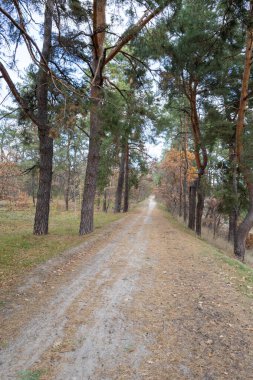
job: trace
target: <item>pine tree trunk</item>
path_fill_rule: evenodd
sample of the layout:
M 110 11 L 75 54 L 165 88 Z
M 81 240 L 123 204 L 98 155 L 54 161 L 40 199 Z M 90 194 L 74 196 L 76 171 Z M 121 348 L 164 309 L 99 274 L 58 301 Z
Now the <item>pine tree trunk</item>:
M 65 191 L 65 210 L 68 211 L 69 209 L 69 201 L 70 191 L 71 173 L 71 168 L 70 151 L 70 136 L 68 132 L 68 139 L 66 156 L 67 166 L 68 164 L 67 171 L 67 177 Z
M 187 220 L 187 173 L 184 173 L 183 188 L 183 213 L 184 221 L 186 224 Z
M 115 204 L 114 211 L 115 213 L 119 213 L 121 210 L 122 197 L 124 181 L 124 177 L 125 159 L 125 153 L 123 148 L 122 150 L 121 157 L 120 161 L 119 172 L 117 187 L 115 197 Z
M 129 207 L 129 150 L 128 141 L 126 144 L 125 167 L 125 186 L 124 197 L 124 201 L 123 212 L 127 212 Z
M 43 235 L 48 233 L 48 228 L 50 203 L 52 176 L 53 152 L 53 140 L 49 135 L 50 129 L 48 125 L 48 93 L 49 77 L 45 68 L 43 68 L 43 61 L 41 60 L 41 67 L 38 74 L 38 86 L 37 90 L 38 110 L 37 118 L 40 124 L 38 129 L 39 141 L 39 156 L 40 160 L 39 165 L 39 178 L 34 226 L 34 230 L 33 231 L 35 235 Z M 48 62 L 50 57 L 51 51 L 52 23 L 53 8 L 54 2 L 50 0 L 46 4 L 44 24 L 44 37 L 42 53 L 45 61 Z
M 244 261 L 245 253 L 245 246 L 246 238 L 253 225 L 253 175 L 250 163 L 246 159 L 243 154 L 244 150 L 243 141 L 243 137 L 245 126 L 245 115 L 248 102 L 248 90 L 251 71 L 253 52 L 253 27 L 252 22 L 248 24 L 246 36 L 246 44 L 245 55 L 244 72 L 243 74 L 240 101 L 236 126 L 236 155 L 239 167 L 242 174 L 248 190 L 249 206 L 248 212 L 245 218 L 238 228 L 235 241 L 234 250 L 235 255 L 241 260 Z M 253 13 L 253 1 L 250 1 L 249 17 L 252 21 Z
M 52 178 L 52 172 L 53 150 L 53 139 L 48 136 L 49 130 L 39 130 L 40 158 L 39 179 L 36 208 L 35 218 L 34 223 L 34 235 L 43 235 L 48 233 L 48 228 L 50 205 L 51 190 Z
M 237 230 L 237 238 L 235 244 L 234 252 L 237 257 L 242 261 L 244 261 L 245 257 L 245 244 L 248 234 L 253 226 L 253 184 L 248 188 L 249 194 L 249 207 L 248 212 L 245 218 L 241 224 L 239 226 Z
M 238 177 L 237 162 L 235 154 L 235 148 L 234 144 L 231 144 L 229 154 L 229 158 L 231 165 L 231 177 L 229 180 L 230 185 L 233 191 L 233 193 L 235 197 L 234 203 L 229 215 L 229 222 L 228 241 L 230 242 L 234 242 L 234 244 L 236 244 L 237 236 L 237 225 L 239 212 L 238 205 Z
M 193 230 L 195 230 L 196 218 L 196 203 L 197 185 L 197 180 L 196 180 L 190 185 L 189 190 L 189 212 L 188 223 L 188 227 Z
M 36 206 L 35 191 L 35 169 L 33 169 L 32 172 L 32 196 L 33 204 L 34 208 Z
M 189 83 L 188 90 L 186 94 L 188 98 L 190 103 L 191 113 L 191 126 L 193 135 L 194 143 L 194 151 L 197 169 L 198 169 L 198 178 L 195 182 L 196 189 L 195 189 L 195 197 L 194 206 L 196 203 L 196 190 L 198 190 L 198 201 L 196 213 L 196 221 L 193 209 L 189 212 L 189 228 L 194 229 L 194 223 L 195 225 L 197 235 L 201 235 L 201 223 L 204 205 L 204 196 L 202 192 L 203 190 L 200 185 L 202 176 L 204 175 L 208 160 L 206 147 L 204 145 L 200 128 L 199 118 L 197 106 L 197 96 L 198 82 L 193 76 Z M 192 213 L 190 217 L 190 212 Z M 193 205 L 190 206 L 193 207 Z
M 102 115 L 103 91 L 103 70 L 105 62 L 105 55 L 104 44 L 106 24 L 105 16 L 106 0 L 102 0 L 98 1 L 93 1 L 93 32 L 94 34 L 92 39 L 93 47 L 93 54 L 92 65 L 93 77 L 91 85 L 91 96 L 90 119 L 90 127 L 89 148 L 84 186 L 83 198 L 82 201 L 80 225 L 79 234 L 82 235 L 89 233 L 93 231 L 94 205 L 99 164 L 100 154 L 100 148 L 103 130 Z
M 202 184 L 201 183 L 201 178 L 200 176 L 198 180 L 197 191 L 197 199 L 196 218 L 196 232 L 198 236 L 202 236 L 201 235 L 202 218 L 204 207 L 204 200 L 205 198 Z
M 228 240 L 229 242 L 233 242 L 237 232 L 237 212 L 235 208 L 232 208 L 234 209 L 230 212 L 229 219 L 229 225 L 228 236 Z
M 182 211 L 183 205 L 182 206 L 183 196 L 183 191 L 182 176 L 182 167 L 180 162 L 180 178 L 179 187 L 180 185 L 179 194 L 179 217 L 183 216 L 182 215 Z
M 70 187 L 71 171 L 69 166 L 67 173 L 67 183 L 65 193 L 65 210 L 68 211 L 69 209 L 69 199 L 70 191 Z
M 106 214 L 107 210 L 107 194 L 106 189 L 104 189 L 103 198 L 103 212 L 105 212 Z
M 184 222 L 187 223 L 187 181 L 188 165 L 189 167 L 188 160 L 187 152 L 188 148 L 188 116 L 185 117 L 184 131 L 183 136 L 184 136 L 183 143 L 184 160 L 183 173 L 183 210 Z
M 83 196 L 81 211 L 81 216 L 79 234 L 82 235 L 92 232 L 94 227 L 93 225 L 94 213 L 94 205 L 96 190 L 96 185 L 98 173 L 100 156 L 101 136 L 102 129 L 101 110 L 102 98 L 103 98 L 101 89 L 98 85 L 95 89 L 93 85 L 92 98 L 92 104 L 90 114 L 90 127 L 89 150 L 88 154 Z

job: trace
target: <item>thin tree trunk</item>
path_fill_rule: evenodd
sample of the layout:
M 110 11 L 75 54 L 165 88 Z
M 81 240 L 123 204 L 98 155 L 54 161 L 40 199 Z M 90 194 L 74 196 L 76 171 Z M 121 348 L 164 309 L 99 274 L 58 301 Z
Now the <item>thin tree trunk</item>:
M 119 213 L 121 210 L 122 197 L 124 182 L 124 177 L 125 159 L 125 152 L 123 147 L 120 160 L 119 173 L 117 187 L 115 197 L 115 204 L 114 211 L 115 213 Z
M 182 206 L 183 200 L 183 191 L 182 174 L 182 170 L 181 161 L 180 163 L 180 182 L 179 187 L 180 185 L 179 194 L 179 217 L 183 216 L 182 215 L 182 211 L 183 205 Z M 180 153 L 180 158 L 181 156 L 181 151 Z
M 187 183 L 188 165 L 189 167 L 188 161 L 188 157 L 187 153 L 188 149 L 188 117 L 186 114 L 185 118 L 184 135 L 184 141 L 183 145 L 184 157 L 183 184 L 183 207 L 184 221 L 186 224 L 187 220 Z
M 237 228 L 239 212 L 238 201 L 238 182 L 237 184 L 238 178 L 238 174 L 236 162 L 234 153 L 232 159 L 232 161 L 233 168 L 232 169 L 232 186 L 233 192 L 235 196 L 235 201 L 229 216 L 229 228 L 228 241 L 234 242 L 234 246 L 238 245 L 237 244 Z
M 184 221 L 186 224 L 187 220 L 187 179 L 185 174 L 184 172 L 183 188 L 183 215 Z
M 65 191 L 65 208 L 67 212 L 69 209 L 69 201 L 70 191 L 71 173 L 71 168 L 70 151 L 70 136 L 68 132 L 68 139 L 67 148 L 66 159 L 68 167 L 67 168 L 67 177 Z
M 103 212 L 105 212 L 106 214 L 107 210 L 107 194 L 106 189 L 104 189 L 103 198 Z
M 196 203 L 197 185 L 197 180 L 196 180 L 190 185 L 189 190 L 189 210 L 188 223 L 188 227 L 193 230 L 195 230 L 196 220 Z
M 204 193 L 203 186 L 201 182 L 201 176 L 199 176 L 197 187 L 197 198 L 196 217 L 196 231 L 197 235 L 201 236 L 201 232 L 202 218 L 204 207 L 204 200 L 205 198 Z
M 33 169 L 32 172 L 32 196 L 33 204 L 34 208 L 36 206 L 35 191 L 35 169 Z
M 129 207 L 129 146 L 127 141 L 126 145 L 125 162 L 125 186 L 124 197 L 124 201 L 123 212 L 127 212 Z
M 201 180 L 206 168 L 208 159 L 206 149 L 203 143 L 201 133 L 197 108 L 197 94 L 198 82 L 196 79 L 192 79 L 190 83 L 189 88 L 188 98 L 190 102 L 191 112 L 191 126 L 193 134 L 195 149 L 195 157 L 196 163 L 198 170 L 198 178 L 196 181 L 198 200 L 196 214 L 196 219 L 195 224 L 196 232 L 200 237 L 201 233 L 201 227 L 202 217 L 204 205 L 204 197 L 203 190 L 201 186 Z M 191 212 L 193 213 L 193 209 Z
M 48 228 L 50 203 L 52 176 L 53 154 L 53 139 L 49 136 L 50 128 L 48 125 L 48 93 L 49 77 L 46 70 L 43 66 L 43 61 L 41 61 L 41 66 L 39 70 L 38 77 L 37 99 L 38 101 L 38 113 L 37 118 L 40 124 L 38 128 L 39 142 L 39 155 L 40 159 L 39 166 L 39 179 L 35 217 L 34 224 L 34 229 L 33 231 L 35 235 L 43 235 L 48 233 Z M 46 4 L 44 24 L 44 37 L 42 53 L 44 61 L 48 62 L 50 57 L 51 51 L 52 24 L 53 8 L 54 3 L 53 0 L 48 0 Z

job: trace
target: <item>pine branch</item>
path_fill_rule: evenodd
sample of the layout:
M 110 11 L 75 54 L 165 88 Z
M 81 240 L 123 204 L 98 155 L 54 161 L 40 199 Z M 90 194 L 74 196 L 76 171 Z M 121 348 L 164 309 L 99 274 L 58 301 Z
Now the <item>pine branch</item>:
M 122 35 L 117 42 L 115 46 L 108 55 L 105 60 L 105 65 L 112 60 L 123 47 L 124 46 L 136 36 L 140 30 L 142 30 L 145 25 L 157 15 L 162 12 L 162 10 L 167 6 L 165 5 L 157 8 L 147 15 L 147 12 L 139 19 L 137 23 Z
M 40 127 L 40 124 L 36 117 L 31 111 L 29 108 L 28 104 L 26 102 L 20 94 L 17 89 L 14 83 L 10 77 L 8 72 L 2 63 L 0 61 L 0 71 L 2 74 L 2 76 L 6 82 L 10 89 L 14 97 L 18 103 L 30 119 L 39 127 Z
M 107 81 L 110 85 L 116 89 L 125 100 L 127 103 L 128 101 L 127 97 L 126 97 L 121 89 L 115 84 L 111 81 L 110 81 L 108 77 L 103 77 L 103 79 Z

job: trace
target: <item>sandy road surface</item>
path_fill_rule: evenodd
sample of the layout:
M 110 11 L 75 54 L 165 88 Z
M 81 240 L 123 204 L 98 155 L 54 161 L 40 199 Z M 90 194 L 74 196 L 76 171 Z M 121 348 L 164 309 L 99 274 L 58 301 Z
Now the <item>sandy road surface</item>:
M 60 263 L 61 276 L 54 276 L 46 281 L 43 290 L 39 291 L 37 282 L 29 280 L 27 306 L 22 305 L 4 315 L 4 325 L 6 331 L 15 333 L 15 338 L 9 340 L 8 346 L 0 350 L 0 380 L 19 379 L 21 370 L 41 371 L 40 380 L 107 380 L 140 379 L 159 380 L 194 379 L 213 380 L 228 379 L 232 380 L 253 379 L 253 306 L 251 300 L 236 290 L 235 282 L 236 274 L 210 254 L 205 243 L 171 225 L 156 205 L 152 197 L 139 211 L 114 224 L 109 232 L 105 230 L 105 238 L 93 242 L 88 248 L 90 255 L 79 253 L 78 258 L 69 262 L 67 267 Z M 56 262 L 53 273 L 58 273 Z

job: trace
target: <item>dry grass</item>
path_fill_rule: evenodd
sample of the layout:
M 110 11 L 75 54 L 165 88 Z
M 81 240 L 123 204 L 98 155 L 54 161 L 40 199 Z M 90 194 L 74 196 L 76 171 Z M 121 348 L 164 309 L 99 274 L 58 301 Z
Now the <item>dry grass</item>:
M 80 244 L 88 238 L 86 236 L 78 237 L 79 219 L 79 214 L 72 211 L 61 211 L 53 209 L 50 216 L 49 235 L 45 236 L 34 236 L 32 233 L 34 214 L 34 209 L 30 209 L 19 211 L 0 210 L 0 286 L 4 286 L 7 283 L 13 282 L 18 275 L 22 274 L 36 265 L 45 261 L 55 256 L 66 249 Z M 101 212 L 95 214 L 95 229 L 103 227 L 106 224 L 118 219 L 121 215 L 110 213 L 105 214 Z

